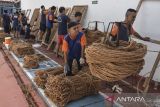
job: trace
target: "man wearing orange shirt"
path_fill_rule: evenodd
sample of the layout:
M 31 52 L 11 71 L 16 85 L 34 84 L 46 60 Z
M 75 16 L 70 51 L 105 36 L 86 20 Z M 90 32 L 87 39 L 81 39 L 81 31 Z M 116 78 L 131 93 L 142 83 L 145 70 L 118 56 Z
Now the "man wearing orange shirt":
M 131 34 L 132 35 L 133 35 L 138 38 L 145 41 L 149 41 L 151 39 L 147 37 L 143 37 L 139 35 L 141 34 L 139 34 L 134 30 L 132 26 L 134 22 L 136 17 L 136 12 L 137 14 L 136 10 L 132 9 L 128 9 L 126 13 L 125 20 L 122 22 L 115 23 L 113 27 L 111 32 L 112 38 L 113 41 L 117 40 L 117 36 L 118 34 L 118 39 L 121 40 L 126 41 L 130 41 Z
M 64 59 L 65 63 L 64 68 L 64 72 L 66 75 L 67 76 L 72 76 L 72 64 L 74 59 L 76 59 L 78 67 L 78 70 L 81 70 L 81 64 L 84 64 L 84 51 L 86 43 L 86 38 L 84 34 L 85 33 L 79 32 L 78 25 L 78 23 L 74 22 L 70 22 L 68 25 L 68 33 L 64 38 L 63 42 L 62 49 L 64 53 Z

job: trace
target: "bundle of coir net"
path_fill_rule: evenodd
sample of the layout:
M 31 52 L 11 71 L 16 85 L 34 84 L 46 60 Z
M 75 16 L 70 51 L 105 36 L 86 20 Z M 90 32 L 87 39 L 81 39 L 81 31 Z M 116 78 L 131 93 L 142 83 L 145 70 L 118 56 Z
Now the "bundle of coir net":
M 101 38 L 104 37 L 105 37 L 106 33 L 104 33 L 100 31 L 94 31 L 88 30 L 86 35 L 87 41 L 87 45 L 92 45 L 90 44 L 97 42 L 95 43 L 100 42 L 101 42 Z
M 36 81 L 37 86 L 43 89 L 45 89 L 45 85 L 47 81 L 48 76 L 51 75 L 55 76 L 58 75 L 63 74 L 63 67 L 55 67 L 57 68 L 52 68 L 45 70 L 40 70 L 36 71 L 36 75 L 34 79 L 35 83 Z
M 77 75 L 73 76 L 66 76 L 62 75 L 54 76 L 49 76 L 47 80 L 45 91 L 45 94 L 59 107 L 65 106 L 68 102 L 82 98 L 82 97 L 94 94 L 97 94 L 100 87 L 100 80 L 87 73 L 79 72 Z
M 35 68 L 39 67 L 39 62 L 46 60 L 47 60 L 47 58 L 41 54 L 34 54 L 32 55 L 25 55 L 24 60 L 24 64 L 22 65 L 26 68 Z
M 31 55 L 35 53 L 33 47 L 32 49 L 32 45 L 28 43 L 22 41 L 16 40 L 14 42 L 13 40 L 11 44 L 10 45 L 10 50 L 13 51 L 14 54 L 18 57 L 24 57 L 26 55 Z
M 135 43 L 137 42 L 133 41 L 129 44 L 128 42 L 120 41 L 120 42 L 118 47 L 114 47 L 107 44 L 95 43 L 88 47 L 85 52 L 86 54 L 86 58 L 89 65 L 90 70 L 92 74 L 93 75 L 103 80 L 110 82 L 121 80 L 133 74 L 138 72 L 142 69 L 144 64 L 144 60 L 143 58 L 145 55 L 147 51 L 147 46 L 140 43 Z
M 45 70 L 38 70 L 36 71 L 36 75 L 34 79 L 35 83 L 36 81 L 37 86 L 43 89 L 45 89 L 45 85 L 47 81 L 48 76 L 51 75 L 55 76 L 58 75 L 62 74 L 65 75 L 63 74 L 64 70 L 63 67 L 54 67 L 56 68 L 52 68 Z M 77 64 L 76 66 L 75 61 L 73 61 L 73 66 L 72 71 L 74 72 L 72 72 L 74 75 L 78 73 Z M 81 71 L 84 72 L 89 72 L 89 70 L 88 66 L 84 66 Z

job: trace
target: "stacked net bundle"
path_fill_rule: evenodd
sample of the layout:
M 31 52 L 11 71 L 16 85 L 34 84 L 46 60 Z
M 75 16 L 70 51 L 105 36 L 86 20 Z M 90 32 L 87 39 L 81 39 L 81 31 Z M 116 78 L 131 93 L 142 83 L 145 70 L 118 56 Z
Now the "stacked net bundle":
M 20 41 L 16 40 L 18 41 L 13 41 L 10 45 L 10 50 L 13 51 L 14 54 L 18 57 L 24 57 L 26 55 L 31 55 L 35 53 L 34 49 L 33 49 L 31 44 L 21 41 Z
M 24 58 L 24 67 L 27 68 L 37 68 L 40 62 L 47 60 L 47 59 L 44 55 L 40 54 L 34 54 L 32 55 L 25 55 Z
M 33 55 L 25 55 L 24 60 L 23 67 L 31 69 L 34 68 L 32 69 L 37 68 L 39 67 L 39 61 L 38 57 L 36 57 Z
M 114 47 L 109 45 L 99 43 L 95 43 L 88 47 L 85 52 L 86 54 L 87 63 L 89 64 L 89 67 L 92 74 L 93 75 L 103 80 L 110 82 L 121 80 L 127 77 L 140 71 L 143 67 L 144 63 L 144 59 L 143 59 L 147 51 L 147 46 L 140 43 L 132 42 L 130 44 L 127 42 L 121 41 L 118 47 Z
M 80 71 L 77 75 L 73 76 L 69 76 L 67 77 L 63 75 L 53 76 L 49 76 L 47 80 L 45 91 L 45 93 L 57 106 L 62 107 L 60 106 L 65 106 L 68 102 L 79 99 L 85 96 L 94 95 L 92 94 L 97 94 L 99 89 L 100 89 L 100 83 L 101 83 L 99 79 L 87 73 L 81 72 Z
M 50 75 L 54 76 L 58 75 L 63 74 L 63 67 L 55 67 L 57 68 L 52 68 L 45 70 L 40 70 L 36 71 L 36 75 L 34 79 L 34 80 L 38 87 L 43 88 L 41 89 L 45 89 L 45 85 L 47 81 L 48 76 Z
M 63 67 L 54 67 L 56 68 L 52 68 L 45 70 L 37 70 L 36 73 L 34 80 L 38 87 L 43 88 L 41 89 L 45 89 L 45 85 L 47 81 L 47 79 L 49 76 L 64 75 L 64 73 L 63 75 L 64 71 Z M 78 71 L 77 66 L 73 66 L 73 73 L 74 75 L 78 73 Z M 89 72 L 89 70 L 88 66 L 84 66 L 81 71 L 84 72 Z

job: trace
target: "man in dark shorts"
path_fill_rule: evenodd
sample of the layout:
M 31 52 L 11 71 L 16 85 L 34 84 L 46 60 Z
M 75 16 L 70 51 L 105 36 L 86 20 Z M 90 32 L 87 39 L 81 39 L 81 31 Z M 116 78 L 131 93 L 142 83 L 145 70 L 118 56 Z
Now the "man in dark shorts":
M 45 10 L 45 6 L 43 4 L 41 7 L 41 15 L 40 26 L 39 39 L 40 40 L 42 40 L 44 34 L 46 30 L 46 17 L 47 11 Z
M 6 9 L 5 11 L 4 9 L 3 20 L 4 32 L 8 34 L 10 34 L 10 27 L 11 29 L 10 25 L 11 19 Z
M 61 45 L 62 45 L 64 37 L 68 32 L 67 31 L 67 23 L 71 20 L 69 18 L 65 13 L 65 8 L 64 7 L 60 7 L 59 10 L 60 15 L 58 17 L 58 36 L 57 47 L 56 54 L 58 58 L 59 55 L 58 54 L 60 46 Z

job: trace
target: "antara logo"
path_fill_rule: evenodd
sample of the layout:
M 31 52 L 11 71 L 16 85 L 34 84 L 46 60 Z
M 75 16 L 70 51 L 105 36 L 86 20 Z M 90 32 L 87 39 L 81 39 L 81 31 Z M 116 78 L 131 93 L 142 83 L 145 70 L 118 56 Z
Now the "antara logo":
M 142 97 L 119 97 L 115 100 L 118 102 L 118 101 L 121 102 L 145 102 L 145 99 Z

